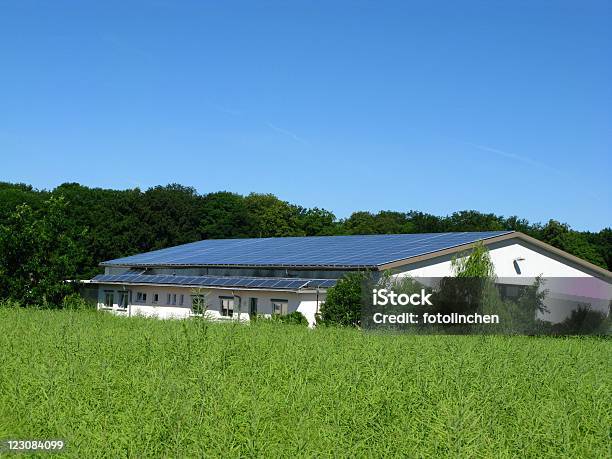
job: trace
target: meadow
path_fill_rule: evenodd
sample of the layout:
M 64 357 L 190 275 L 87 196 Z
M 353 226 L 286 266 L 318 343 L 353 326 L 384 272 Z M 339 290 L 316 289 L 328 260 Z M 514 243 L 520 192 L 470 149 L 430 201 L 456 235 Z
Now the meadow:
M 412 457 L 611 457 L 612 396 L 610 392 L 612 345 L 609 339 L 592 337 L 424 336 L 365 333 L 354 329 L 326 328 L 311 330 L 299 326 L 262 322 L 249 325 L 208 323 L 200 320 L 172 321 L 138 318 L 121 318 L 93 311 L 0 308 L 0 440 L 65 438 L 67 447 L 61 457 L 196 457 L 200 456 L 286 457 L 290 456 L 355 457 L 407 456 Z

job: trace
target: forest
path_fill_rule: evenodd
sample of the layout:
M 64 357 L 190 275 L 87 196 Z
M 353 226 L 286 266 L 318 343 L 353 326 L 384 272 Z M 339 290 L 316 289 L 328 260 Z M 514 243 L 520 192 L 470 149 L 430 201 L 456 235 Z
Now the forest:
M 57 303 L 70 291 L 70 286 L 62 283 L 62 279 L 86 279 L 102 271 L 98 265 L 101 261 L 204 239 L 295 236 L 413 233 L 460 231 L 511 230 L 520 231 L 607 269 L 612 269 L 612 229 L 608 227 L 598 232 L 577 231 L 558 221 L 530 222 L 518 216 L 502 216 L 470 210 L 459 211 L 446 216 L 437 216 L 416 210 L 371 212 L 355 210 L 348 218 L 338 218 L 330 211 L 316 207 L 310 208 L 284 201 L 271 194 L 252 193 L 246 196 L 226 191 L 200 194 L 194 188 L 175 184 L 153 187 L 143 191 L 137 188 L 124 190 L 92 188 L 75 183 L 65 183 L 52 190 L 39 190 L 29 185 L 0 182 L 0 298 L 10 298 L 29 304 L 44 302 Z M 406 203 L 408 209 L 419 203 Z

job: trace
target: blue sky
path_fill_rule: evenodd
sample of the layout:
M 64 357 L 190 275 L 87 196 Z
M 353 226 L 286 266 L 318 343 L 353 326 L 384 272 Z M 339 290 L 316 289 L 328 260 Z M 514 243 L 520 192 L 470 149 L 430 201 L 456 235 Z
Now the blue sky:
M 612 89 L 612 3 L 608 1 L 418 1 L 386 2 L 294 1 L 207 2 L 155 1 L 4 1 L 0 1 L 0 180 L 25 182 L 46 189 L 67 181 L 112 188 L 146 187 L 175 182 L 192 186 L 202 193 L 225 190 L 242 193 L 271 192 L 286 200 L 308 206 L 325 207 L 343 218 L 355 210 L 420 210 L 442 215 L 467 208 L 542 221 L 555 217 L 575 228 L 597 230 L 611 225 Z

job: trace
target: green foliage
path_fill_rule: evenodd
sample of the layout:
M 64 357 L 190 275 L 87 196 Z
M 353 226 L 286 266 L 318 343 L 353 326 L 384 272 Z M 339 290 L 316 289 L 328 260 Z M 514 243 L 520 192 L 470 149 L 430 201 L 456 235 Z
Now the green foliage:
M 263 320 L 245 327 L 211 323 L 206 329 L 196 321 L 162 321 L 135 317 L 130 319 L 86 312 L 0 308 L 0 438 L 61 438 L 67 441 L 66 457 L 433 457 L 439 458 L 546 457 L 610 457 L 610 358 L 612 341 L 589 337 L 575 338 L 482 336 L 424 336 L 363 333 L 353 329 L 276 326 Z
M 84 235 L 84 231 L 72 226 L 72 222 L 66 218 L 66 201 L 62 198 L 50 197 L 37 212 L 26 204 L 20 205 L 0 226 L 0 298 L 12 298 L 26 305 L 42 305 L 46 307 L 56 307 L 61 304 L 64 296 L 74 291 L 73 286 L 65 281 L 76 278 L 78 271 L 82 268 L 85 257 L 84 249 L 75 242 Z
M 194 288 L 191 293 L 192 297 L 193 297 L 191 309 L 192 314 L 199 317 L 205 318 L 206 314 L 210 307 L 210 291 L 204 289 L 200 287 L 201 288 Z
M 531 285 L 521 286 L 518 298 L 502 298 L 497 287 L 490 282 L 485 288 L 482 303 L 481 312 L 485 314 L 495 314 L 499 316 L 500 323 L 494 326 L 488 326 L 481 331 L 485 333 L 491 333 L 527 335 L 550 334 L 550 324 L 539 319 L 537 314 L 547 312 L 544 302 L 548 292 L 541 277 L 537 277 Z
M 73 293 L 64 297 L 62 301 L 62 308 L 72 310 L 87 310 L 96 311 L 96 304 L 92 302 L 89 302 L 77 293 Z
M 283 315 L 279 314 L 266 315 L 260 314 L 251 315 L 250 320 L 254 322 L 264 322 L 274 324 L 291 325 L 295 325 L 308 326 L 308 321 L 304 315 L 297 311 L 287 314 Z
M 328 289 L 325 301 L 321 306 L 317 319 L 317 324 L 327 325 L 358 326 L 360 322 L 361 318 L 362 298 L 362 284 L 368 274 L 364 272 L 354 272 L 347 274 L 337 282 L 335 286 Z
M 280 315 L 278 316 L 281 322 L 286 324 L 308 326 L 308 321 L 304 315 L 297 311 L 284 315 Z
M 494 265 L 490 258 L 488 250 L 482 242 L 478 242 L 470 251 L 459 254 L 451 259 L 451 266 L 456 277 L 461 278 L 480 278 L 495 279 Z
M 607 315 L 602 312 L 591 309 L 590 305 L 583 305 L 577 309 L 572 311 L 570 316 L 560 323 L 553 326 L 553 332 L 562 335 L 577 335 L 590 334 L 609 335 L 612 331 L 611 315 L 609 310 Z
M 213 239 L 249 237 L 249 219 L 243 196 L 234 193 L 226 192 L 216 192 L 202 197 L 201 210 L 202 217 L 198 228 L 201 239 Z
M 299 226 L 299 219 L 300 211 L 297 207 L 279 199 L 271 194 L 261 194 L 251 193 L 245 199 L 245 204 L 247 211 L 248 224 L 251 229 L 250 233 L 257 237 L 265 237 L 298 236 L 303 235 Z
M 327 210 L 316 208 L 307 209 L 300 207 L 299 210 L 299 223 L 301 231 L 305 236 L 330 235 L 334 235 L 338 230 L 338 224 L 335 215 Z
M 406 214 L 390 211 L 382 211 L 377 214 L 373 214 L 369 212 L 355 212 L 347 219 L 343 223 L 343 230 L 348 234 L 393 234 L 412 233 L 414 228 L 411 222 L 406 218 Z

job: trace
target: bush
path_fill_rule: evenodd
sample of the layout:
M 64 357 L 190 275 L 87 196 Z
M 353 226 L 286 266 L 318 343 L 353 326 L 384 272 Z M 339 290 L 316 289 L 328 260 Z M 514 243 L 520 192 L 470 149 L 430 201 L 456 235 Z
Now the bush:
M 590 305 L 582 305 L 577 309 L 572 311 L 570 316 L 566 318 L 563 322 L 553 325 L 553 332 L 562 335 L 573 335 L 598 334 L 603 335 L 610 334 L 610 322 L 609 315 L 599 311 L 592 310 Z
M 308 321 L 304 315 L 297 311 L 291 313 L 283 316 L 279 316 L 281 322 L 288 324 L 297 325 L 303 325 L 308 326 Z
M 21 304 L 17 301 L 9 298 L 10 299 L 0 300 L 0 308 L 15 309 L 20 308 Z
M 254 314 L 250 315 L 251 321 L 256 322 L 258 321 L 263 322 L 277 323 L 282 324 L 299 325 L 303 325 L 308 326 L 308 321 L 304 315 L 297 311 L 291 313 L 286 315 L 273 314 L 269 316 L 266 316 L 262 314 Z
M 62 305 L 63 309 L 80 310 L 92 310 L 96 309 L 94 304 L 88 301 L 78 294 L 74 293 L 66 296 L 63 300 Z
M 325 302 L 321 306 L 320 312 L 317 316 L 317 324 L 330 325 L 355 326 L 359 326 L 361 321 L 361 315 L 362 301 L 361 297 L 362 289 L 362 284 L 367 275 L 365 272 L 354 272 L 346 275 L 338 281 L 336 285 L 328 289 Z

